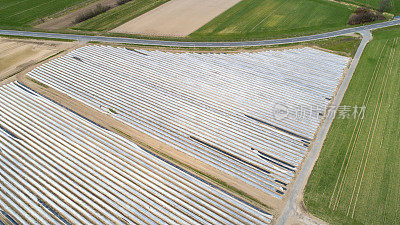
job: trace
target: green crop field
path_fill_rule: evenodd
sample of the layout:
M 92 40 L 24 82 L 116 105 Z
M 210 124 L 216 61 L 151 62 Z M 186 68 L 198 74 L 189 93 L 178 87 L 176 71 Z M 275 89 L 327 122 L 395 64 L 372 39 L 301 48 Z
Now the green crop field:
M 84 0 L 26 0 L 0 0 L 0 27 L 25 27 L 36 20 L 53 14 L 64 9 L 72 6 L 79 3 L 83 2 Z
M 314 168 L 305 190 L 304 201 L 309 211 L 316 216 L 333 224 L 400 224 L 400 90 L 400 27 L 394 27 L 374 32 L 374 39 L 368 45 L 362 57 L 341 105 L 342 110 L 349 106 L 366 106 L 364 119 L 351 117 L 344 120 L 337 116 L 332 125 L 326 139 L 319 158 Z M 349 111 L 354 112 L 354 107 Z
M 208 39 L 212 38 L 217 40 L 240 39 L 268 39 L 281 37 L 296 36 L 321 32 L 346 27 L 346 23 L 353 10 L 341 4 L 324 0 L 243 0 L 189 36 L 192 38 L 197 39 Z
M 163 4 L 170 0 L 134 0 L 123 5 L 115 8 L 99 15 L 93 18 L 83 22 L 75 26 L 74 29 L 94 31 L 107 31 L 112 29 L 122 24 Z
M 379 9 L 379 3 L 383 0 L 342 0 L 342 1 L 358 5 L 363 6 L 369 7 L 370 8 Z M 400 1 L 396 0 L 391 0 L 392 8 L 389 12 L 398 15 L 400 15 Z

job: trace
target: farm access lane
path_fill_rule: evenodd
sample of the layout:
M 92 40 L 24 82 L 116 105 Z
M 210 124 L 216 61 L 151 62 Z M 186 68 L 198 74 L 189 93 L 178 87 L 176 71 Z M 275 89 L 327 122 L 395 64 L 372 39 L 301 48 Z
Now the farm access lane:
M 317 160 L 330 127 L 335 117 L 327 117 L 316 136 L 315 141 L 303 165 L 297 178 L 295 178 L 295 182 L 292 191 L 288 194 L 289 196 L 283 211 L 277 221 L 277 225 L 282 225 L 289 224 L 291 219 L 298 222 L 300 221 L 309 224 L 325 224 L 325 222 L 313 216 L 303 212 L 300 205 L 302 204 L 303 196 L 303 192 L 313 168 Z M 359 32 L 362 34 L 363 38 L 352 61 L 352 62 L 334 99 L 333 105 L 338 106 L 341 102 L 349 85 L 364 50 L 368 43 L 371 41 L 373 37 L 369 29 Z M 337 109 L 332 113 L 336 113 Z
M 398 25 L 400 25 L 400 18 L 397 19 L 380 23 L 357 27 L 344 29 L 336 31 L 330 32 L 307 36 L 279 39 L 255 41 L 231 42 L 193 42 L 175 41 L 155 40 L 145 39 L 125 38 L 101 36 L 94 36 L 70 34 L 49 33 L 41 32 L 18 31 L 12 30 L 0 30 L 0 34 L 3 35 L 19 36 L 43 38 L 48 38 L 72 40 L 83 41 L 93 41 L 111 43 L 133 44 L 140 45 L 162 46 L 171 47 L 238 47 L 261 46 L 271 45 L 286 44 L 310 41 L 327 38 L 354 33 Z

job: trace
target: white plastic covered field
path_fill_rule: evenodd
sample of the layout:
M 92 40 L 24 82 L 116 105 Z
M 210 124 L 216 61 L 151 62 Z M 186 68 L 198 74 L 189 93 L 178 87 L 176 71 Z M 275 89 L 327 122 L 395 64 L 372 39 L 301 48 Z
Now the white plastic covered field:
M 271 222 L 272 216 L 253 207 L 202 181 L 140 148 L 131 142 L 89 121 L 41 96 L 18 83 L 12 83 L 0 88 L 0 215 L 17 224 L 262 224 Z
M 158 51 L 134 50 L 103 46 L 86 46 L 73 51 L 66 55 L 43 65 L 30 72 L 29 76 L 55 89 L 107 113 L 143 132 L 157 138 L 190 155 L 242 180 L 278 198 L 282 197 L 306 154 L 321 121 L 321 117 L 311 116 L 296 116 L 296 109 L 310 107 L 316 108 L 323 115 L 340 83 L 350 59 L 345 57 L 310 48 L 293 49 L 247 53 L 225 54 L 174 53 Z M 278 104 L 278 109 L 290 109 L 287 117 L 277 119 L 274 114 Z

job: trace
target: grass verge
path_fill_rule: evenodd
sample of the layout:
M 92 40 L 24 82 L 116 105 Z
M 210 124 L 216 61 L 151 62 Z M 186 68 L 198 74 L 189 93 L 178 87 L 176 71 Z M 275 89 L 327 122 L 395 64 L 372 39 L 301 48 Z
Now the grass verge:
M 353 57 L 361 41 L 361 38 L 350 36 L 340 36 L 336 37 L 306 42 L 288 44 L 274 45 L 262 46 L 240 47 L 222 47 L 218 48 L 200 47 L 175 47 L 153 46 L 149 46 L 129 44 L 114 44 L 91 41 L 90 44 L 102 44 L 116 46 L 125 47 L 129 49 L 142 48 L 151 50 L 153 49 L 169 51 L 172 50 L 182 51 L 201 52 L 233 52 L 248 51 L 266 49 L 272 49 L 288 47 L 299 47 L 304 46 L 313 47 L 317 47 L 332 51 L 334 53 L 339 54 L 344 56 Z

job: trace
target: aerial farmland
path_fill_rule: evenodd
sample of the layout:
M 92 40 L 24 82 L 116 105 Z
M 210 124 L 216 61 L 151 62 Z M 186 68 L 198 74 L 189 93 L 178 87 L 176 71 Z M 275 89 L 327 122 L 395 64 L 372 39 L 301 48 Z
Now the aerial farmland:
M 398 3 L 391 0 L 371 1 L 286 0 L 203 0 L 136 0 L 14 1 L 2 0 L 0 7 L 0 224 L 303 224 L 399 224 L 399 207 L 398 121 L 399 30 Z

